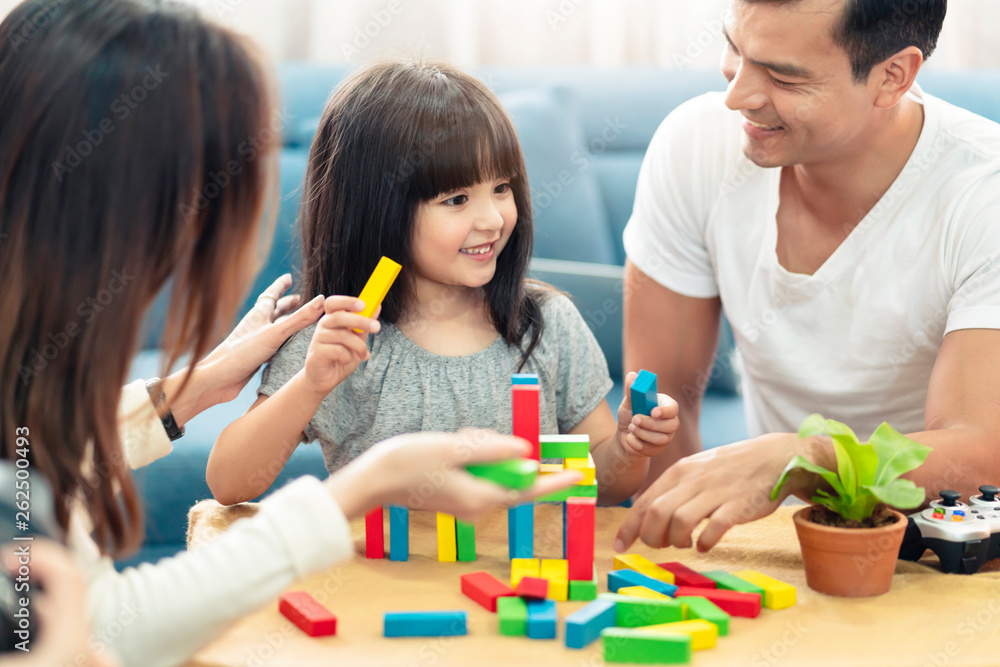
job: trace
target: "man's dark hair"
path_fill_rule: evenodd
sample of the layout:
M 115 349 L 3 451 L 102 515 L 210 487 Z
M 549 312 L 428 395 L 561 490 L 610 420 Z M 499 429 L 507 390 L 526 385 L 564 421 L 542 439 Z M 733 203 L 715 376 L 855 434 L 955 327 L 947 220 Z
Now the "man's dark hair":
M 847 52 L 850 59 L 855 83 L 865 82 L 874 66 L 908 46 L 916 46 L 921 50 L 925 59 L 929 57 L 935 48 L 947 9 L 947 0 L 845 0 L 844 14 L 834 30 L 834 41 Z M 786 4 L 802 0 L 743 0 L 752 3 Z

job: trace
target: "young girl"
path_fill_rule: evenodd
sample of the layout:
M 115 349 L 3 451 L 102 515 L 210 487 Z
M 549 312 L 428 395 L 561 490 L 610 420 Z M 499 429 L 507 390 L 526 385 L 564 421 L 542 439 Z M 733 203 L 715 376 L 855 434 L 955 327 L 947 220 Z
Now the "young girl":
M 210 456 L 206 478 L 217 501 L 228 504 L 249 500 L 267 489 L 299 443 L 320 440 L 328 470 L 337 470 L 380 440 L 399 433 L 476 426 L 511 433 L 511 373 L 535 373 L 539 376 L 541 433 L 588 434 L 597 470 L 600 503 L 613 504 L 631 496 L 645 477 L 649 458 L 666 446 L 678 425 L 676 402 L 662 394 L 652 416 L 633 416 L 627 391 L 616 422 L 604 398 L 612 384 L 601 349 L 569 298 L 546 285 L 525 279 L 532 248 L 532 220 L 525 166 L 512 121 L 483 83 L 446 65 L 388 61 L 362 69 L 346 80 L 328 102 L 312 147 L 304 194 L 302 296 L 358 294 L 382 254 L 402 264 L 403 269 L 382 305 L 380 320 L 361 317 L 362 303 L 353 296 L 328 296 L 320 322 L 289 339 L 265 370 L 257 401 L 246 414 L 223 431 Z

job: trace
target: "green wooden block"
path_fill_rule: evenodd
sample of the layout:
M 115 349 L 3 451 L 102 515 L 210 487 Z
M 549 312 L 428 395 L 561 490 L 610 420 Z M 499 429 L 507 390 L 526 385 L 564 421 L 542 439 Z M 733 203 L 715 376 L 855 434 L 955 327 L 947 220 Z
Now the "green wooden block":
M 730 615 L 706 598 L 694 596 L 690 597 L 686 596 L 681 596 L 676 599 L 686 605 L 688 619 L 703 619 L 716 625 L 719 630 L 719 636 L 727 636 L 729 628 Z
M 475 476 L 483 478 L 510 489 L 521 490 L 528 488 L 533 484 L 537 476 L 539 468 L 539 463 L 531 459 L 511 459 L 504 461 L 488 463 L 471 464 L 466 466 L 466 470 Z
M 455 519 L 456 529 L 457 561 L 476 561 L 476 553 L 475 530 L 474 524 Z
M 616 601 L 616 625 L 620 627 L 632 628 L 663 623 L 675 622 L 685 620 L 685 605 L 680 601 L 673 599 L 654 599 L 610 593 L 601 593 L 597 599 Z
M 586 458 L 590 451 L 589 435 L 574 435 L 565 434 L 561 435 L 540 435 L 540 458 Z
M 509 636 L 525 636 L 527 628 L 527 606 L 525 600 L 519 597 L 507 596 L 497 598 L 497 614 L 499 621 L 499 634 Z
M 571 497 L 591 497 L 595 498 L 598 496 L 596 483 L 591 485 L 576 485 L 548 494 L 537 499 L 537 502 L 564 502 Z
M 713 570 L 700 573 L 716 582 L 717 588 L 727 590 L 749 593 L 754 593 L 760 595 L 763 603 L 764 589 L 759 586 L 730 573 L 723 570 Z
M 687 635 L 661 634 L 628 628 L 605 628 L 601 633 L 605 663 L 664 664 L 688 664 L 691 660 L 691 638 Z
M 597 598 L 597 581 L 570 580 L 569 583 L 569 600 L 574 601 L 591 601 Z

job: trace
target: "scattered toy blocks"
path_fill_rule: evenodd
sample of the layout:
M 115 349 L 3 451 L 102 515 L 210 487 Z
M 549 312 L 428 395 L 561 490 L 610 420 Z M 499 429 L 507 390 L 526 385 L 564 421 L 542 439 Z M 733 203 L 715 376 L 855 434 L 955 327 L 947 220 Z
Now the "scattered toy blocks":
M 593 579 L 594 559 L 595 527 L 596 499 L 573 497 L 566 500 L 564 515 L 564 544 L 568 565 L 568 577 L 570 581 L 581 580 L 589 580 Z
M 674 583 L 679 586 L 712 588 L 716 588 L 716 582 L 696 571 L 679 562 L 667 562 L 658 564 L 661 568 L 665 569 L 673 573 L 675 578 Z
M 561 434 L 557 435 L 540 435 L 541 458 L 587 458 L 590 453 L 590 440 L 588 434 Z
M 466 470 L 477 477 L 483 478 L 510 489 L 521 490 L 529 488 L 534 482 L 540 467 L 538 462 L 530 459 L 512 459 L 504 461 L 488 463 L 471 464 L 466 466 Z
M 508 529 L 509 559 L 516 559 L 532 558 L 534 542 L 534 503 L 524 503 L 508 508 Z
M 560 559 L 545 559 L 541 561 L 540 570 L 540 577 L 549 581 L 548 593 L 548 597 L 557 601 L 564 601 L 568 600 L 568 564 L 566 560 Z
M 583 473 L 584 477 L 577 485 L 592 485 L 596 484 L 596 467 L 592 455 L 588 453 L 587 458 L 564 458 L 563 469 L 569 471 L 577 471 Z
M 615 555 L 613 565 L 615 570 L 624 569 L 633 570 L 652 578 L 670 584 L 676 584 L 673 573 L 660 567 L 643 556 L 636 554 L 627 554 L 625 555 Z
M 409 550 L 409 512 L 408 507 L 389 505 L 390 523 L 390 560 L 395 561 L 404 561 L 408 560 Z
M 535 384 L 512 384 L 513 425 L 513 435 L 524 439 L 532 444 L 532 453 L 530 459 L 540 460 L 540 409 L 539 405 L 540 401 L 539 385 Z
M 511 560 L 511 587 L 515 589 L 522 578 L 527 576 L 540 578 L 540 560 L 533 558 L 515 558 Z
M 691 650 L 701 650 L 716 647 L 719 634 L 719 629 L 715 624 L 701 619 L 693 619 L 673 623 L 669 623 L 643 627 L 643 631 L 660 632 L 671 634 L 687 634 L 691 639 Z
M 609 571 L 608 576 L 608 589 L 612 592 L 618 592 L 622 587 L 633 586 L 643 586 L 665 595 L 673 597 L 678 587 L 676 585 L 667 583 L 653 578 L 634 570 L 623 569 Z
M 782 609 L 796 605 L 796 587 L 756 571 L 747 569 L 732 573 L 736 576 L 760 587 L 764 590 L 764 606 L 770 609 Z
M 456 538 L 457 560 L 461 562 L 468 562 L 476 560 L 475 528 L 473 523 L 463 521 L 456 519 L 455 523 L 456 527 Z
M 597 595 L 597 581 L 569 580 L 568 595 L 570 601 L 591 601 L 596 599 Z
M 487 572 L 482 571 L 465 574 L 460 577 L 462 593 L 476 602 L 489 611 L 496 612 L 498 598 L 514 595 L 514 591 L 508 586 Z
M 366 558 L 373 559 L 380 559 L 384 558 L 384 540 L 383 509 L 380 505 L 379 507 L 370 511 L 365 517 L 366 539 Z
M 628 586 L 620 588 L 616 591 L 618 594 L 651 599 L 672 599 L 671 596 L 665 595 L 644 586 Z
M 456 520 L 454 516 L 438 512 L 437 519 L 438 557 L 440 562 L 456 562 L 457 558 L 456 525 Z
M 702 574 L 716 582 L 718 589 L 757 594 L 763 599 L 764 593 L 763 588 L 749 581 L 722 570 L 704 571 Z
M 558 619 L 555 602 L 551 600 L 528 600 L 526 604 L 527 610 L 527 622 L 526 633 L 529 638 L 536 639 L 555 639 Z
M 676 599 L 686 605 L 688 619 L 701 619 L 709 622 L 715 625 L 718 629 L 719 636 L 727 636 L 729 628 L 730 615 L 724 611 L 711 601 L 703 597 L 693 596 L 681 596 Z
M 650 415 L 653 408 L 657 407 L 658 403 L 656 382 L 658 376 L 644 369 L 639 371 L 630 388 L 630 396 L 633 415 Z
M 608 600 L 595 600 L 581 609 L 569 615 L 565 622 L 565 645 L 569 648 L 582 649 L 597 639 L 603 629 L 616 626 L 616 602 Z
M 688 587 L 680 587 L 676 593 L 677 599 L 689 596 L 697 596 L 706 598 L 711 601 L 722 610 L 733 616 L 753 618 L 759 615 L 761 608 L 762 596 L 754 593 L 746 593 L 737 591 Z
M 521 597 L 502 597 L 497 599 L 497 611 L 499 627 L 499 634 L 507 636 L 524 636 L 527 631 L 527 604 Z
M 308 635 L 312 637 L 336 635 L 336 617 L 305 591 L 294 591 L 283 593 L 279 598 L 279 612 Z
M 463 610 L 455 611 L 392 612 L 385 612 L 384 617 L 384 637 L 426 637 L 467 635 L 467 612 Z
M 379 306 L 382 302 L 401 269 L 400 265 L 387 257 L 383 256 L 370 276 L 358 298 L 366 304 L 360 314 L 365 317 L 372 317 Z M 358 329 L 354 329 L 358 333 L 362 332 Z
M 540 577 L 528 576 L 523 576 L 517 584 L 516 591 L 517 596 L 528 599 L 544 599 L 549 595 L 549 580 Z
M 685 664 L 691 661 L 691 636 L 681 634 L 673 635 L 619 627 L 602 629 L 601 635 L 603 646 L 604 659 L 606 663 L 669 664 Z
M 667 598 L 658 600 L 608 593 L 598 595 L 598 600 L 610 600 L 616 602 L 616 625 L 620 627 L 638 627 L 684 620 L 684 605 L 675 599 Z

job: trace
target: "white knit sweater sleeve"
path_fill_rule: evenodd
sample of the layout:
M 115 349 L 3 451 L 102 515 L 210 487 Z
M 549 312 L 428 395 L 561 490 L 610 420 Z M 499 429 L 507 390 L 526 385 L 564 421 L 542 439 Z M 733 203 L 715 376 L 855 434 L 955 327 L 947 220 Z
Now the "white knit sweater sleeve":
M 172 450 L 171 442 L 154 408 L 146 389 L 144 380 L 139 379 L 123 387 L 118 411 L 119 431 L 128 464 L 132 469 L 137 469 L 169 454 Z

